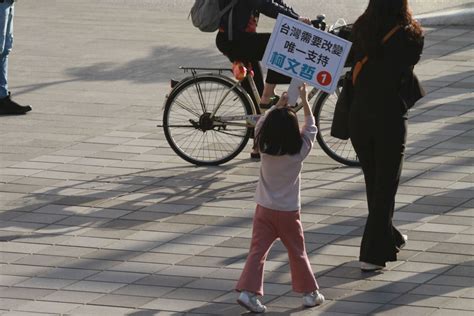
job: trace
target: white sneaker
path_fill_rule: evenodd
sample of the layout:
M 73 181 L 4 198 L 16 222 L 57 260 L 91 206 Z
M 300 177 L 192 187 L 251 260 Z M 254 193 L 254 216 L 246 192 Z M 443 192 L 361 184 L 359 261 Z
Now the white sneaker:
M 306 307 L 312 307 L 317 306 L 323 304 L 323 303 L 325 300 L 324 296 L 318 291 L 313 291 L 315 292 L 305 294 L 303 297 L 303 305 Z
M 399 248 L 401 249 L 405 247 L 408 240 L 408 235 L 404 234 L 402 234 L 403 240 L 404 238 L 404 243 L 402 245 L 401 244 Z
M 242 291 L 240 294 L 238 300 L 237 298 L 237 303 L 238 303 L 245 308 L 251 312 L 256 313 L 262 313 L 266 312 L 267 309 L 265 305 L 264 305 L 260 302 L 255 294 L 246 291 Z
M 360 263 L 360 267 L 362 271 L 364 271 L 368 272 L 373 271 L 380 270 L 384 268 L 384 266 L 377 265 L 361 261 Z

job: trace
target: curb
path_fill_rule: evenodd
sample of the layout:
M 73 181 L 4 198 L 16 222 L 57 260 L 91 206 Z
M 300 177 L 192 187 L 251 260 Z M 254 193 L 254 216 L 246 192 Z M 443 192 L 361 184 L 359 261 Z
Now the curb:
M 458 9 L 453 9 L 446 11 L 440 11 L 418 15 L 414 17 L 423 25 L 426 26 L 437 26 L 441 25 L 446 26 L 474 26 L 474 8 L 460 8 Z

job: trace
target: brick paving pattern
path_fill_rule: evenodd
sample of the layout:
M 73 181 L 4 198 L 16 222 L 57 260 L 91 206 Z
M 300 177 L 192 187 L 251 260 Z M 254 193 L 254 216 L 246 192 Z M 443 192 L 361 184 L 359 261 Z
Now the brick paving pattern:
M 172 152 L 159 128 L 161 109 L 170 76 L 181 76 L 176 68 L 177 64 L 219 66 L 227 64 L 215 49 L 213 35 L 196 32 L 180 10 L 164 12 L 152 5 L 135 6 L 128 1 L 23 0 L 18 3 L 15 30 L 16 46 L 11 57 L 11 88 L 17 101 L 32 104 L 34 110 L 24 117 L 1 117 L 0 164 L 0 315 L 239 315 L 245 311 L 235 303 L 234 286 L 243 266 L 249 244 L 254 203 L 253 198 L 259 164 L 248 159 L 248 151 L 221 167 L 195 167 L 184 162 Z M 291 291 L 288 261 L 283 246 L 277 242 L 266 265 L 265 301 L 272 315 L 472 315 L 474 308 L 473 240 L 474 118 L 474 28 L 428 27 L 423 61 L 415 69 L 429 93 L 410 113 L 407 157 L 397 200 L 396 223 L 410 238 L 399 259 L 381 273 L 361 273 L 357 264 L 360 239 L 367 211 L 361 170 L 340 166 L 315 148 L 305 165 L 302 184 L 303 216 L 309 256 L 327 302 L 319 308 L 303 310 L 299 296 Z

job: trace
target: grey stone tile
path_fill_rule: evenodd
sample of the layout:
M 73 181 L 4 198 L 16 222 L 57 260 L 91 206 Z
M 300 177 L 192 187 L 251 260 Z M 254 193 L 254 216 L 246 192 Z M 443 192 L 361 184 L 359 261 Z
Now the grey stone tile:
M 73 280 L 57 279 L 47 278 L 43 278 L 35 277 L 26 280 L 20 283 L 17 283 L 16 286 L 21 287 L 33 288 L 52 289 L 56 289 L 56 290 L 64 288 L 69 285 L 77 281 Z
M 410 294 L 414 294 L 430 296 L 440 296 L 457 297 L 468 291 L 465 287 L 437 285 L 423 284 L 409 292 Z
M 96 274 L 92 276 L 87 279 L 89 281 L 109 282 L 126 283 L 132 283 L 138 280 L 145 278 L 148 274 L 117 271 L 105 271 Z
M 52 302 L 44 302 L 36 301 L 34 302 L 29 302 L 17 308 L 19 311 L 36 312 L 57 313 L 61 314 L 66 313 L 78 307 L 80 305 L 68 303 Z
M 202 279 L 196 280 L 187 284 L 186 285 L 187 288 L 200 289 L 213 290 L 226 291 L 230 291 L 234 289 L 235 285 L 236 285 L 234 281 L 226 280 L 210 279 L 204 278 Z
M 175 264 L 190 257 L 191 256 L 185 255 L 176 254 L 154 253 L 144 253 L 133 258 L 129 261 L 140 262 L 150 263 L 167 264 Z
M 92 315 L 125 315 L 136 312 L 135 311 L 135 309 L 130 308 L 126 308 L 106 306 L 102 306 L 84 305 L 86 306 L 82 306 L 75 309 L 68 314 L 76 316 L 80 315 L 81 316 Z
M 2 265 L 0 266 L 0 270 L 2 275 L 12 275 L 30 277 L 37 276 L 49 269 L 46 267 L 22 265 L 10 264 L 8 265 Z
M 180 254 L 185 255 L 192 254 L 190 255 L 195 255 L 199 253 L 208 249 L 211 250 L 215 248 L 215 247 L 206 246 L 202 245 L 182 244 L 181 244 L 170 242 L 163 244 L 151 250 L 151 252 L 164 253 Z
M 415 272 L 428 273 L 441 274 L 452 268 L 448 265 L 436 264 L 432 264 L 424 262 L 423 263 L 417 262 L 406 262 L 392 269 L 396 271 Z
M 211 269 L 212 268 L 219 268 L 225 266 L 230 265 L 242 259 L 243 255 L 237 258 L 214 257 L 200 256 L 194 256 L 179 262 L 178 264 L 183 266 L 204 267 Z
M 44 297 L 49 295 L 49 294 L 54 292 L 54 290 L 44 289 L 27 288 L 11 287 L 6 287 L 1 289 L 0 290 L 0 297 L 3 298 L 25 299 L 30 300 L 36 300 Z
M 126 285 L 127 284 L 119 283 L 102 282 L 83 280 L 85 281 L 80 281 L 68 286 L 64 288 L 64 290 L 81 291 L 87 292 L 108 293 L 109 293 L 118 289 Z
M 467 255 L 451 254 L 448 256 L 442 256 L 441 257 L 439 253 L 429 252 L 422 252 L 412 258 L 411 257 L 411 261 L 420 262 L 425 262 L 439 264 L 460 264 L 466 262 L 470 262 L 472 259 L 472 257 Z
M 474 256 L 474 247 L 471 246 L 473 245 L 466 244 L 444 243 L 438 243 L 437 245 L 429 249 L 430 251 L 442 253 L 450 253 L 468 255 Z
M 472 311 L 457 310 L 449 309 L 440 309 L 438 310 L 432 314 L 430 315 L 437 316 L 449 315 L 452 316 L 468 316 L 472 314 Z
M 104 295 L 103 293 L 82 292 L 76 291 L 69 291 L 59 290 L 61 291 L 56 291 L 52 293 L 41 298 L 42 301 L 49 301 L 56 302 L 69 303 L 86 304 Z
M 442 296 L 438 297 L 421 295 L 411 294 L 406 294 L 392 301 L 391 304 L 398 305 L 412 305 L 416 306 L 435 307 L 439 308 L 444 306 L 453 299 L 449 297 L 444 297 Z
M 198 308 L 206 304 L 205 302 L 200 301 L 196 301 L 186 300 L 186 301 L 174 299 L 169 299 L 159 298 L 152 301 L 147 304 L 145 304 L 142 308 L 154 310 L 159 310 L 172 311 L 183 312 Z
M 163 296 L 164 298 L 177 299 L 185 300 L 204 301 L 211 301 L 222 295 L 226 293 L 225 291 L 207 290 L 201 289 L 197 289 L 181 288 L 173 291 Z
M 28 280 L 28 277 L 20 276 L 14 276 L 2 275 L 2 276 L 0 279 L 0 286 L 10 286 L 18 284 L 25 281 L 26 280 Z
M 152 274 L 167 268 L 170 265 L 160 264 L 151 263 L 133 262 L 126 262 L 115 265 L 108 269 L 112 271 L 133 272 L 147 274 Z
M 135 282 L 135 284 L 142 285 L 146 285 L 166 287 L 181 287 L 192 282 L 196 280 L 195 278 L 189 277 L 172 276 L 164 275 L 152 275 L 139 280 Z
M 137 251 L 120 250 L 110 249 L 98 249 L 100 250 L 95 250 L 91 252 L 87 253 L 83 256 L 83 259 L 96 259 L 104 261 L 105 260 L 112 260 L 117 261 L 130 260 L 135 257 L 142 253 L 143 252 Z
M 469 226 L 461 225 L 456 225 L 438 224 L 426 223 L 416 228 L 415 230 L 420 231 L 436 232 L 453 233 L 459 233 L 468 228 L 469 228 Z
M 102 270 L 105 270 L 110 268 L 111 267 L 120 263 L 120 261 L 112 260 L 110 258 L 107 260 L 88 259 L 84 259 L 70 258 L 70 259 L 63 262 L 59 265 L 58 264 L 59 267 L 70 268 L 72 267 L 78 269 Z
M 472 262 L 471 261 L 471 266 L 456 266 L 444 274 L 448 275 L 459 276 L 463 276 L 467 277 L 474 278 L 474 266 L 472 266 Z
M 26 300 L 14 299 L 6 298 L 1 298 L 0 301 L 0 307 L 1 305 L 3 309 L 9 310 L 17 308 L 17 307 L 27 303 L 30 301 Z
M 187 266 L 175 265 L 173 266 L 165 269 L 158 272 L 159 274 L 166 275 L 174 276 L 193 277 L 199 277 L 197 278 L 203 277 L 208 275 L 212 275 L 213 272 L 217 271 L 217 268 L 213 267 L 199 266 Z
M 474 223 L 474 219 L 471 217 L 465 217 L 458 215 L 459 216 L 455 216 L 443 215 L 445 216 L 440 216 L 430 221 L 432 223 L 444 224 L 453 225 L 467 225 L 472 226 Z
M 361 302 L 352 302 L 340 301 L 336 301 L 326 306 L 323 305 L 323 310 L 326 312 L 334 312 L 347 313 L 366 314 L 370 314 L 374 312 L 378 308 L 382 305 L 380 304 L 369 303 Z
M 414 315 L 430 315 L 438 309 L 434 308 L 427 307 L 409 306 L 388 305 L 384 305 L 384 306 L 377 310 L 372 314 L 377 315 L 388 315 L 393 316 Z
M 389 281 L 396 282 L 401 281 L 399 282 L 417 283 L 419 284 L 424 283 L 436 277 L 436 274 L 428 273 L 405 272 L 397 271 L 387 271 L 377 275 L 371 278 L 374 280 Z
M 473 283 L 474 285 L 474 278 L 470 278 L 457 276 L 449 276 L 443 275 L 437 277 L 433 279 L 428 282 L 430 284 L 444 285 L 453 286 L 459 286 L 468 287 L 472 286 Z
M 454 299 L 447 303 L 448 304 L 444 307 L 448 309 L 464 310 L 471 311 L 471 314 L 473 310 L 474 312 L 474 307 L 473 303 L 471 299 L 461 298 L 456 298 L 458 299 Z
M 77 269 L 61 268 L 54 268 L 44 273 L 40 274 L 41 277 L 48 278 L 60 279 L 73 280 L 81 280 L 98 273 L 100 271 L 94 270 Z
M 155 298 L 149 297 L 140 296 L 122 295 L 111 294 L 107 294 L 91 302 L 91 304 L 98 305 L 125 307 L 136 308 L 144 305 L 149 302 Z
M 366 292 L 359 291 L 355 291 L 341 298 L 345 301 L 358 302 L 363 302 L 383 304 L 387 303 L 393 300 L 399 296 L 399 294 L 383 292 L 368 291 Z M 323 292 L 326 293 L 326 291 Z
M 119 289 L 113 292 L 113 294 L 128 295 L 141 296 L 157 298 L 162 296 L 176 289 L 173 287 L 162 286 L 142 285 L 130 284 Z

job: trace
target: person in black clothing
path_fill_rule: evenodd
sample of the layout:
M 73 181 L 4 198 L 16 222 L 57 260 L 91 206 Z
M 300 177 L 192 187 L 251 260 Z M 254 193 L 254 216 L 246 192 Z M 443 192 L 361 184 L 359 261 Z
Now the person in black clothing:
M 262 69 L 259 63 L 263 57 L 271 33 L 257 33 L 256 30 L 260 13 L 272 18 L 277 18 L 278 14 L 282 14 L 304 22 L 310 24 L 310 19 L 301 16 L 294 12 L 292 8 L 288 6 L 281 0 L 240 0 L 229 12 L 223 15 L 216 41 L 217 48 L 233 62 L 237 60 L 251 65 L 254 71 L 254 79 L 258 91 L 261 96 L 261 103 L 262 107 L 269 107 L 272 97 L 276 94 L 274 91 L 276 84 L 290 83 L 290 78 L 268 69 L 265 85 L 263 81 Z M 230 3 L 231 0 L 219 0 L 221 9 Z M 243 84 L 244 89 L 252 96 L 251 89 L 245 80 Z M 231 14 L 232 21 L 230 28 L 229 26 L 229 20 Z
M 402 234 L 392 223 L 396 195 L 402 168 L 407 132 L 407 112 L 410 96 L 402 93 L 403 83 L 413 79 L 413 67 L 420 59 L 424 41 L 422 29 L 418 22 L 413 19 L 406 0 L 370 0 L 368 7 L 355 23 L 353 30 L 353 61 L 359 61 L 368 55 L 368 60 L 360 72 L 354 86 L 354 96 L 350 112 L 350 138 L 361 163 L 365 179 L 369 212 L 362 240 L 360 252 L 361 270 L 372 271 L 384 268 L 387 262 L 397 260 L 397 254 L 407 241 L 407 236 Z M 397 25 L 401 27 L 382 45 L 382 38 Z

